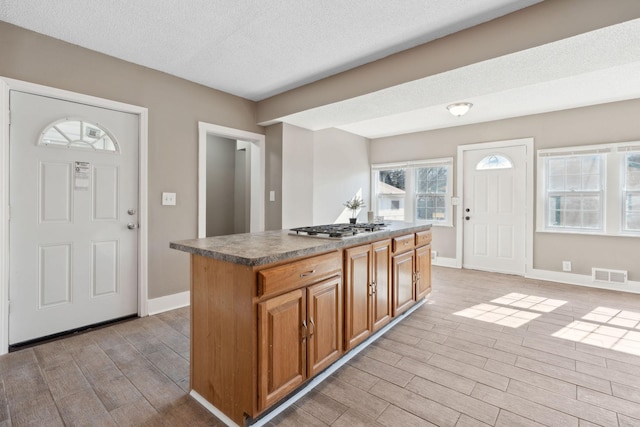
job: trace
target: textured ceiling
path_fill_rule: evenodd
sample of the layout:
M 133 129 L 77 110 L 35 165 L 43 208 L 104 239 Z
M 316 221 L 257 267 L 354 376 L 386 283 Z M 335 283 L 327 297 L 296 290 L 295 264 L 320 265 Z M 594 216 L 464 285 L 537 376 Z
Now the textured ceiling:
M 0 19 L 37 32 L 252 100 L 260 100 L 282 92 L 501 16 L 535 3 L 541 0 L 404 0 L 397 2 L 385 0 L 95 0 L 0 0 Z
M 252 100 L 261 100 L 274 95 L 501 16 L 541 1 L 538 0 L 376 0 L 0 0 L 0 19 L 37 32 Z M 640 97 L 640 20 L 634 20 L 556 42 L 486 61 L 344 101 L 281 117 L 281 121 L 314 130 L 335 127 L 370 138 L 463 125 Z M 447 113 L 446 104 L 467 100 L 475 105 L 467 115 L 457 118 Z
M 512 54 L 474 64 L 344 101 L 297 113 L 280 119 L 288 123 L 314 130 L 335 127 L 370 138 L 376 138 L 425 130 L 456 126 L 624 100 L 640 97 L 640 20 L 637 19 Z M 454 117 L 446 109 L 448 103 L 465 101 L 475 104 L 464 117 Z

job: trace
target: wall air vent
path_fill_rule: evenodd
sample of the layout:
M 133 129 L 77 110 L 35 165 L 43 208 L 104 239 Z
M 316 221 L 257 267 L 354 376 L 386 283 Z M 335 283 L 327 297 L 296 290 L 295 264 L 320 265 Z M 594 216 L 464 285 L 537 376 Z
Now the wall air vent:
M 627 271 L 617 270 L 604 269 L 600 268 L 592 268 L 592 281 L 611 283 L 618 284 L 623 284 L 627 282 Z

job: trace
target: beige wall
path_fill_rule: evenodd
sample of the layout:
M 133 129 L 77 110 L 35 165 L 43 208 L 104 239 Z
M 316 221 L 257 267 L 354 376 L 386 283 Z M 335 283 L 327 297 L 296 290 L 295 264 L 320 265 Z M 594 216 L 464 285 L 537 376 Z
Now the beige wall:
M 326 224 L 338 222 L 347 223 L 352 213 L 343 204 L 358 194 L 365 202 L 367 206 L 359 212 L 358 218 L 360 222 L 367 222 L 367 212 L 370 208 L 370 182 L 369 139 L 337 129 L 328 129 L 315 132 L 314 136 L 313 201 L 314 199 L 313 224 Z
M 452 156 L 456 158 L 458 145 L 533 137 L 535 150 L 549 148 L 640 140 L 640 128 L 637 124 L 640 99 L 628 101 L 465 126 L 371 140 L 371 163 L 426 159 Z M 590 275 L 592 267 L 629 270 L 629 280 L 640 281 L 640 263 L 637 262 L 640 244 L 637 237 L 610 237 L 549 233 L 534 233 L 533 268 L 560 272 L 563 260 L 572 261 L 572 273 Z M 439 256 L 455 257 L 455 228 L 434 227 L 433 245 Z M 454 165 L 454 176 L 458 172 Z
M 265 193 L 265 230 L 277 230 L 282 229 L 282 171 L 283 131 L 284 125 L 280 123 L 265 128 Z M 269 197 L 270 191 L 275 191 L 275 201 L 271 202 Z
M 189 290 L 189 255 L 168 248 L 170 241 L 197 237 L 197 168 L 198 120 L 257 133 L 264 133 L 263 128 L 256 125 L 256 107 L 254 102 L 213 90 L 163 73 L 139 66 L 25 30 L 0 21 L 0 76 L 31 82 L 145 107 L 149 109 L 149 224 L 141 224 L 149 230 L 149 297 L 154 298 Z M 177 207 L 163 207 L 160 203 L 162 191 L 177 192 Z
M 266 149 L 267 161 L 266 190 L 266 229 L 277 229 L 348 221 L 350 213 L 342 204 L 358 193 L 369 204 L 370 176 L 369 149 L 369 139 L 336 129 L 328 129 L 316 132 L 290 125 L 277 124 L 266 128 Z M 270 202 L 268 198 L 268 190 L 276 190 L 276 202 Z M 364 222 L 367 217 L 367 208 L 360 212 L 359 219 Z
M 236 154 L 237 140 L 214 135 L 207 135 L 206 144 L 206 237 L 234 234 L 236 217 L 235 212 Z
M 314 132 L 300 127 L 284 124 L 282 138 L 282 194 L 280 198 L 282 206 L 282 228 L 286 229 L 296 227 L 306 226 L 313 223 L 313 194 L 314 186 L 313 177 L 314 161 L 313 156 Z

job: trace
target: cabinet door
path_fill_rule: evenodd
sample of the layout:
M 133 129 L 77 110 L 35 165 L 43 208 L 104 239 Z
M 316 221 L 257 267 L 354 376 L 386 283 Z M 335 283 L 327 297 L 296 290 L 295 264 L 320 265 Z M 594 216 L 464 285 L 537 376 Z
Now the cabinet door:
M 416 301 L 421 299 L 428 295 L 431 289 L 431 245 L 425 245 L 427 246 L 420 247 L 416 249 Z
M 391 320 L 392 312 L 392 297 L 391 274 L 391 260 L 390 256 L 391 250 L 391 240 L 386 240 L 372 244 L 372 271 L 374 287 L 372 306 L 372 313 L 373 331 L 377 330 L 386 324 Z
M 345 285 L 345 345 L 347 349 L 352 348 L 367 338 L 371 333 L 371 317 L 370 306 L 371 278 L 370 274 L 371 268 L 371 245 L 364 245 L 345 250 L 345 267 L 344 271 Z
M 307 343 L 305 289 L 299 289 L 265 301 L 258 304 L 259 398 L 259 410 L 263 410 L 293 390 L 306 379 L 306 351 Z
M 308 363 L 308 376 L 311 377 L 331 364 L 341 356 L 343 347 L 342 342 L 342 279 L 339 275 L 307 288 L 308 349 L 307 355 Z
M 393 273 L 393 315 L 395 316 L 407 310 L 414 302 L 414 263 L 415 251 L 410 251 L 393 257 L 392 261 Z

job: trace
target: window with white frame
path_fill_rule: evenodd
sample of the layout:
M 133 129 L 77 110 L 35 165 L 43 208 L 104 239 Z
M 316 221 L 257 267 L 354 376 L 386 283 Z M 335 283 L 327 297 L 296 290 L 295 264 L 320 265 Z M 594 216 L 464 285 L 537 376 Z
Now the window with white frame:
M 640 151 L 633 153 L 627 153 L 624 157 L 623 167 L 624 172 L 623 205 L 623 230 L 629 232 L 640 232 Z
M 546 227 L 553 228 L 595 230 L 603 230 L 603 219 L 602 210 L 605 190 L 603 184 L 604 154 L 579 155 L 555 156 L 546 158 L 546 194 L 547 204 Z
M 419 221 L 426 220 L 426 221 L 439 222 L 445 221 L 447 212 L 446 205 L 447 190 L 449 179 L 448 175 L 449 169 L 446 165 L 435 165 L 433 166 L 416 167 L 415 171 L 416 185 L 415 200 L 416 212 L 415 219 Z
M 382 216 L 386 220 L 394 220 L 405 221 L 406 172 L 406 168 L 400 167 L 394 167 L 392 168 L 386 168 L 377 170 L 376 188 L 376 216 Z
M 537 230 L 541 231 L 617 235 L 640 235 L 640 144 L 636 143 L 618 143 L 544 150 L 538 150 L 538 189 Z
M 453 158 L 446 158 L 372 166 L 375 200 L 374 212 L 377 217 L 383 216 L 385 220 L 397 220 L 413 222 L 429 222 L 435 225 L 453 225 L 450 199 L 452 195 L 452 172 Z

